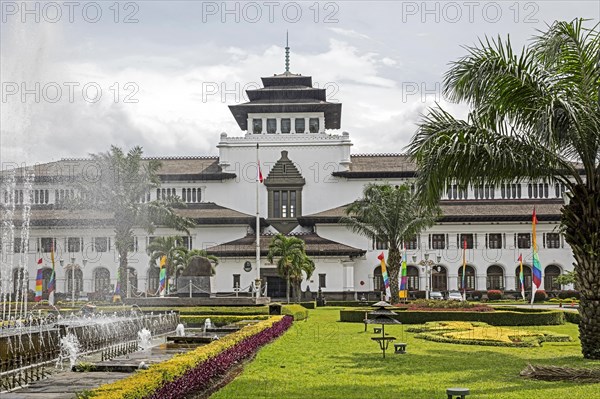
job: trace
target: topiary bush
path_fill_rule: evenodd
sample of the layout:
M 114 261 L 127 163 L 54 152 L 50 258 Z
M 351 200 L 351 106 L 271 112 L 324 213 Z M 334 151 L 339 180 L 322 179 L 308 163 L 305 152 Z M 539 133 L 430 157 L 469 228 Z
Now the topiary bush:
M 535 292 L 534 301 L 535 302 L 541 302 L 545 301 L 548 297 L 548 296 L 545 290 L 538 290 Z
M 573 290 L 563 290 L 558 292 L 558 298 L 563 299 L 569 299 L 574 298 L 579 300 L 580 299 L 580 295 L 579 291 Z
M 488 300 L 500 300 L 502 297 L 502 291 L 498 290 L 488 290 L 487 293 Z
M 308 310 L 304 307 L 300 305 L 296 304 L 287 304 L 282 306 L 281 311 L 283 315 L 287 315 L 292 316 L 295 321 L 304 320 L 308 318 Z

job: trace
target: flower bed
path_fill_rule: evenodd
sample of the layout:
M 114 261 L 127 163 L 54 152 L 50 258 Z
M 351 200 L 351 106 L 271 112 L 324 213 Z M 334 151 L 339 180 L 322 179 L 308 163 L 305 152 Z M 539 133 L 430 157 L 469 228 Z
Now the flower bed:
M 494 327 L 483 323 L 457 322 L 434 322 L 426 323 L 424 326 L 410 327 L 406 330 L 409 332 L 416 332 L 415 338 L 419 338 L 437 342 L 460 344 L 517 347 L 529 347 L 540 346 L 542 342 L 567 342 L 571 340 L 570 336 L 562 334 L 556 334 L 551 332 L 539 331 L 532 331 L 520 329 L 501 327 Z
M 209 344 L 195 349 L 184 354 L 178 355 L 167 361 L 153 365 L 147 370 L 141 371 L 125 379 L 101 386 L 91 392 L 91 396 L 101 399 L 159 399 L 180 398 L 192 391 L 207 388 L 210 384 L 212 379 L 225 373 L 231 366 L 255 353 L 258 349 L 284 333 L 292 325 L 292 318 L 288 316 L 274 316 L 268 319 L 246 327 Z

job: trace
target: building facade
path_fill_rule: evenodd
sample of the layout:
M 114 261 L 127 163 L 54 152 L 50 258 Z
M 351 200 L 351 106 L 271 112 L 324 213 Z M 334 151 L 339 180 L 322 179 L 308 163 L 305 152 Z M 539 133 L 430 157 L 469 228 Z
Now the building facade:
M 346 206 L 361 196 L 363 187 L 369 183 L 411 184 L 416 174 L 416 167 L 405 154 L 353 154 L 351 137 L 347 132 L 332 134 L 327 131 L 341 129 L 341 104 L 327 102 L 325 89 L 313 88 L 311 77 L 286 73 L 262 78 L 263 88 L 247 91 L 249 102 L 229 107 L 241 131 L 237 134 L 221 133 L 217 156 L 161 157 L 161 187 L 140 200 L 150 201 L 176 195 L 188 206 L 177 212 L 195 220 L 197 225 L 184 240 L 188 248 L 204 249 L 221 258 L 210 290 L 217 295 L 232 295 L 235 291 L 247 292 L 257 275 L 255 252 L 257 194 L 260 226 L 260 275 L 270 297 L 285 296 L 285 287 L 274 266 L 266 260 L 270 239 L 278 232 L 299 237 L 305 241 L 308 253 L 316 262 L 316 271 L 300 285 L 306 296 L 313 296 L 319 289 L 329 298 L 351 299 L 368 294 L 377 296 L 383 287 L 377 255 L 388 252 L 385 243 L 374 242 L 353 233 L 339 223 Z M 549 292 L 564 289 L 555 282 L 557 276 L 573 269 L 573 256 L 558 229 L 564 193 L 564 186 L 547 182 L 523 181 L 463 188 L 450 184 L 441 200 L 442 215 L 436 224 L 407 243 L 409 289 L 414 292 L 427 290 L 447 291 L 462 288 L 462 243 L 466 241 L 466 289 L 482 291 L 493 289 L 519 292 L 518 257 L 524 256 L 526 289 L 530 289 L 532 252 L 531 215 L 535 206 L 538 219 L 537 238 L 543 270 L 543 288 Z M 99 298 L 113 291 L 117 277 L 118 259 L 114 246 L 114 230 L 109 215 L 96 211 L 91 203 L 87 210 L 73 211 L 63 204 L 78 194 L 70 183 L 75 179 L 94 181 L 94 165 L 90 159 L 65 159 L 35 166 L 31 176 L 23 169 L 4 171 L 0 193 L 2 209 L 2 283 L 16 291 L 23 270 L 30 290 L 34 290 L 37 269 L 42 268 L 45 290 L 50 272 L 50 248 L 56 244 L 57 291 L 69 294 L 75 289 L 78 297 Z M 157 295 L 158 267 L 149 264 L 146 248 L 153 237 L 182 234 L 170 229 L 160 228 L 150 235 L 138 228 L 129 260 L 129 297 Z M 430 258 L 436 267 L 426 269 L 418 263 Z M 256 185 L 259 164 L 265 182 Z

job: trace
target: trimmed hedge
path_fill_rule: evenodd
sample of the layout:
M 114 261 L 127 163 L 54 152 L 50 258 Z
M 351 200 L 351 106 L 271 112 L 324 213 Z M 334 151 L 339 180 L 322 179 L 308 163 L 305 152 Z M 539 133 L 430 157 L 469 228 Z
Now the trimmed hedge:
M 308 309 L 315 309 L 316 307 L 316 302 L 314 301 L 311 301 L 307 302 L 301 302 L 298 304 Z
M 573 323 L 579 325 L 581 318 L 579 313 L 577 312 L 571 312 L 565 311 L 564 314 L 565 320 L 568 322 Z
M 434 321 L 475 321 L 497 326 L 516 326 L 539 325 L 557 325 L 564 324 L 565 320 L 564 312 L 551 310 L 532 313 L 499 310 L 492 312 L 474 312 L 452 311 L 407 311 L 395 312 L 398 314 L 394 318 L 404 324 L 421 324 Z M 365 310 L 344 309 L 340 311 L 340 321 L 347 322 L 364 323 Z
M 300 305 L 296 304 L 287 304 L 282 306 L 281 310 L 283 315 L 287 315 L 292 316 L 295 321 L 304 320 L 308 318 L 308 310 L 304 307 Z
M 189 327 L 195 328 L 204 326 L 204 323 L 207 318 L 210 318 L 211 322 L 219 326 L 233 323 L 238 322 L 244 320 L 265 320 L 270 317 L 267 315 L 186 315 L 180 316 L 180 320 L 184 323 Z
M 375 301 L 362 302 L 356 301 L 326 301 L 325 306 L 347 307 L 355 307 L 370 306 L 375 303 L 377 302 Z
M 90 397 L 101 399 L 109 399 L 180 398 L 192 391 L 205 388 L 210 384 L 211 379 L 219 375 L 223 375 L 231 366 L 254 353 L 261 347 L 284 333 L 292 324 L 291 318 L 286 316 L 274 316 L 266 320 L 243 328 L 218 340 L 197 348 L 184 354 L 177 355 L 166 361 L 152 365 L 146 370 L 142 370 L 124 379 L 100 386 L 89 393 Z
M 580 292 L 575 290 L 562 290 L 558 292 L 558 298 L 561 299 L 572 299 L 570 298 L 580 299 Z

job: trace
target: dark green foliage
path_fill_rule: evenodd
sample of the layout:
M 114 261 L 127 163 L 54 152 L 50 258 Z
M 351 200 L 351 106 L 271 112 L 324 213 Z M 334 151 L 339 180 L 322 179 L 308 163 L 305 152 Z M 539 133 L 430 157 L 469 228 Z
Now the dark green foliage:
M 520 326 L 543 325 L 557 325 L 564 324 L 565 320 L 562 311 L 546 311 L 534 313 L 530 313 L 511 311 L 479 312 L 445 311 L 403 311 L 397 313 L 395 319 L 405 324 L 420 324 L 435 321 L 471 321 L 484 322 L 491 325 L 502 326 Z M 340 321 L 362 323 L 365 316 L 365 310 L 353 310 L 345 309 L 340 311 Z
M 288 304 L 286 305 L 282 305 L 282 315 L 288 315 L 293 317 L 295 321 L 305 320 L 308 316 L 308 310 L 304 307 L 298 304 Z
M 579 325 L 581 318 L 578 312 L 569 312 L 565 311 L 564 314 L 565 320 L 568 322 L 573 323 Z

